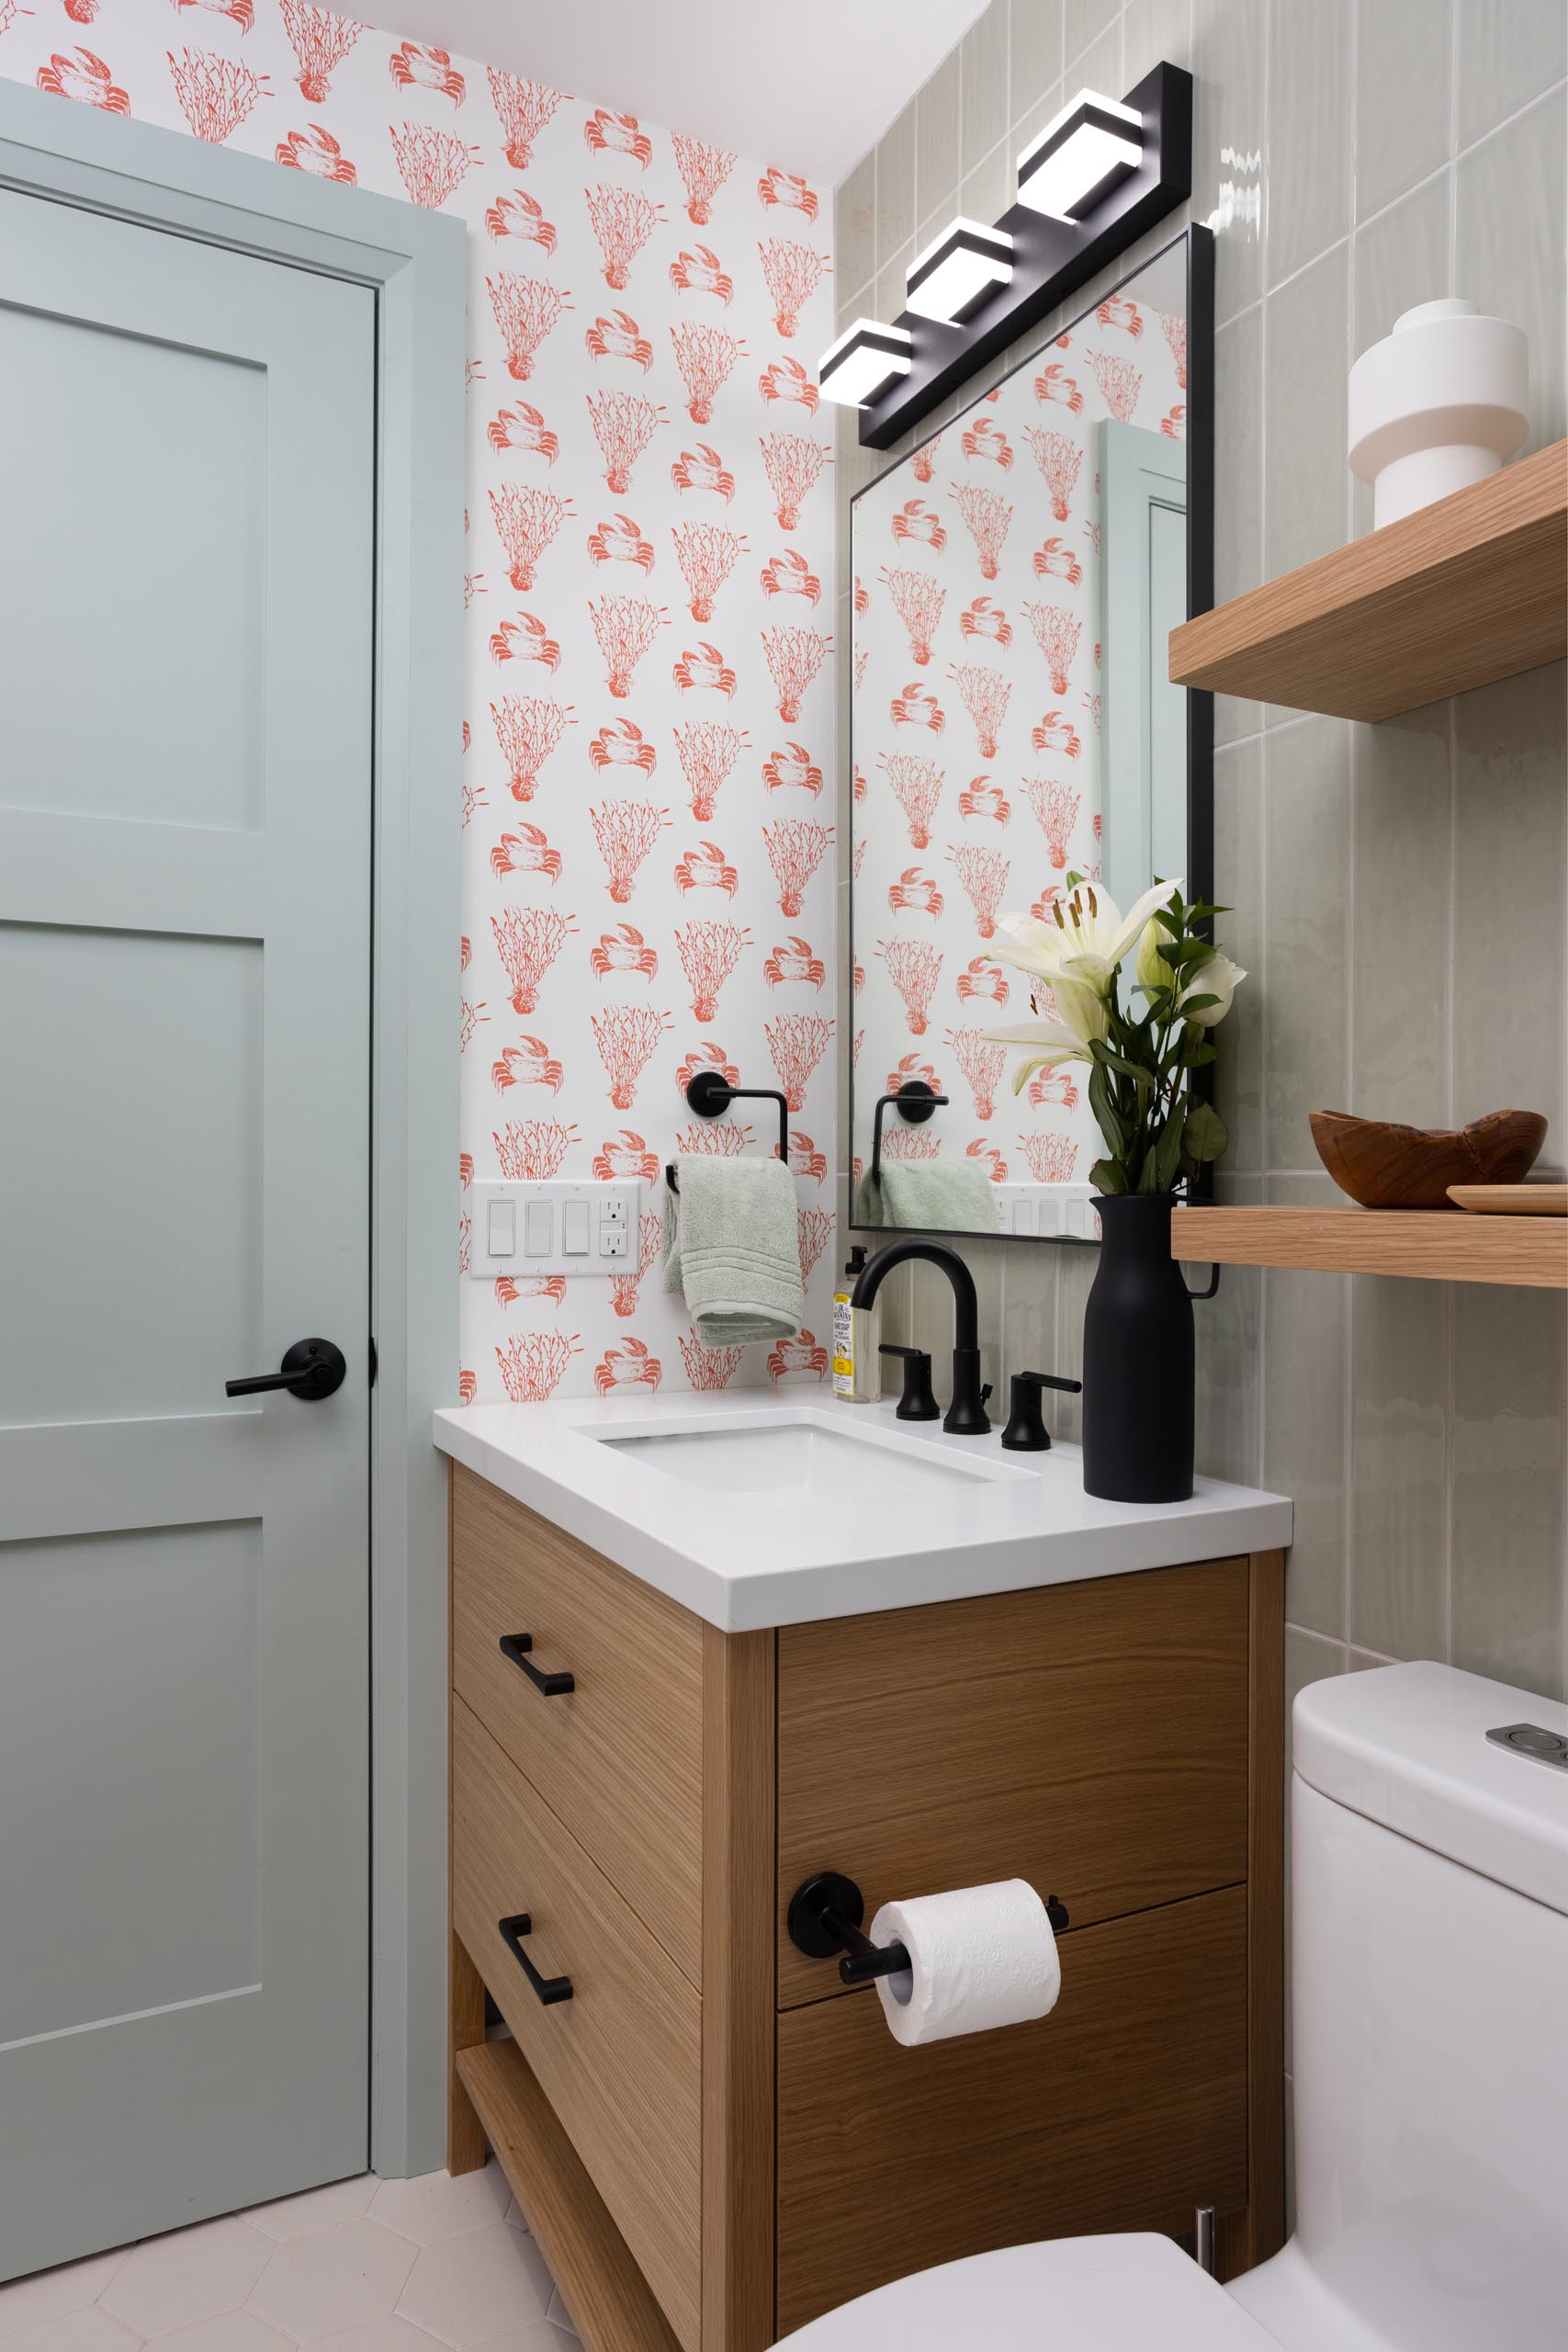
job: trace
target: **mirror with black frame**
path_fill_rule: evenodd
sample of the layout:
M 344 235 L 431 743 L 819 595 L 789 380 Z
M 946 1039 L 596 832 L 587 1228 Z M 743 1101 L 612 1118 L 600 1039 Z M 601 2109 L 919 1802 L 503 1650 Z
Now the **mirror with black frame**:
M 1004 910 L 1049 917 L 1078 876 L 1126 910 L 1156 877 L 1185 877 L 1189 897 L 1208 898 L 1212 853 L 1212 702 L 1168 683 L 1168 632 L 1212 602 L 1212 242 L 1201 229 L 1179 237 L 863 490 L 852 503 L 852 1226 L 1080 1240 L 1093 1234 L 1087 1172 L 1100 1152 L 1082 1071 L 1045 1070 L 1014 1096 L 1015 1055 L 987 1034 L 1031 1014 L 1027 978 L 992 959 Z

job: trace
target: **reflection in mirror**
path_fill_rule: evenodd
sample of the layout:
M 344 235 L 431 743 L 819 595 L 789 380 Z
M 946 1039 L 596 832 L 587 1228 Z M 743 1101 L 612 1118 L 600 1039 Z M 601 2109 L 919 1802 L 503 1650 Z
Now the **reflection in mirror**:
M 1154 878 L 1190 871 L 1187 696 L 1167 678 L 1168 631 L 1188 616 L 1187 241 L 1183 237 L 859 495 L 852 511 L 854 652 L 852 660 L 855 1225 L 1036 1236 L 1090 1235 L 1087 1173 L 1099 1150 L 1081 1068 L 1043 1072 L 1015 1099 L 1010 1079 L 1016 1058 L 986 1033 L 1031 1014 L 1026 977 L 991 960 L 1003 911 L 1046 919 L 1081 874 L 1127 908 Z M 947 1096 L 947 1104 L 911 1120 L 886 1102 L 874 1170 L 878 1099 L 915 1087 Z

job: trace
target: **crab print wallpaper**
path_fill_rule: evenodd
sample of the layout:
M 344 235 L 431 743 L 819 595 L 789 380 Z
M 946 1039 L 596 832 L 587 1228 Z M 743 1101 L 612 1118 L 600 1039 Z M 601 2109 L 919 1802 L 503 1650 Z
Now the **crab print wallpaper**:
M 1016 1057 L 984 1033 L 1031 1015 L 1022 976 L 987 959 L 1001 911 L 1027 910 L 1044 920 L 1074 871 L 1097 878 L 1100 863 L 1101 601 L 1100 424 L 1111 418 L 1179 443 L 1185 433 L 1186 339 L 1179 272 L 1156 265 L 1021 367 L 861 494 L 852 510 L 854 1179 L 868 1160 L 874 1097 L 919 1079 L 951 1099 L 926 1125 L 886 1120 L 884 1154 L 920 1159 L 967 1154 L 997 1186 L 1081 1184 L 1097 1153 L 1082 1072 L 1071 1066 L 1038 1076 L 1015 1100 L 1010 1072 Z
M 460 1166 L 453 1170 L 455 1273 L 462 1272 L 462 1394 L 480 1399 L 821 1379 L 829 1319 L 834 1048 L 830 440 L 818 409 L 814 363 L 832 338 L 831 200 L 788 171 L 469 59 L 393 37 L 301 0 L 0 0 L 0 73 L 58 96 L 273 157 L 280 166 L 457 214 L 468 232 L 468 435 L 466 720 L 445 791 L 464 837 L 464 937 L 454 944 L 454 1012 L 464 1070 Z M 672 1150 L 766 1151 L 767 1118 L 694 1119 L 681 1091 L 693 1071 L 711 1065 L 743 1082 L 785 1089 L 808 1302 L 802 1334 L 774 1350 L 703 1350 L 658 1273 L 662 1164 Z M 559 1176 L 644 1179 L 636 1256 L 615 1278 L 470 1280 L 466 1189 L 477 1176 Z

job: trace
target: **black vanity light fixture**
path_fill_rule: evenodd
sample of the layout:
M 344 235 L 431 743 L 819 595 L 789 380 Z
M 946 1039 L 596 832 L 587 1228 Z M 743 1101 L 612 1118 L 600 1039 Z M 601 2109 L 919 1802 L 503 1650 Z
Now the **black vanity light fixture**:
M 1049 218 L 1066 221 L 1084 220 L 1131 173 L 1143 158 L 1143 119 L 1135 108 L 1084 90 L 1047 125 L 1017 159 L 1019 201 Z
M 922 317 L 947 323 L 960 323 L 996 287 L 1009 284 L 1012 274 L 1013 240 L 1005 232 L 959 217 L 915 259 L 906 273 L 907 310 Z
M 1018 201 L 990 228 L 964 220 L 954 220 L 908 270 L 906 310 L 895 322 L 858 319 L 820 361 L 822 396 L 861 409 L 861 445 L 886 449 L 983 365 L 1007 348 L 1185 200 L 1190 193 L 1192 82 L 1186 71 L 1161 62 L 1119 101 L 1084 90 L 1040 132 L 1018 158 Z
M 896 379 L 908 374 L 910 366 L 911 340 L 909 333 L 863 318 L 856 320 L 822 356 L 818 366 L 818 386 L 823 398 L 843 405 L 863 407 Z

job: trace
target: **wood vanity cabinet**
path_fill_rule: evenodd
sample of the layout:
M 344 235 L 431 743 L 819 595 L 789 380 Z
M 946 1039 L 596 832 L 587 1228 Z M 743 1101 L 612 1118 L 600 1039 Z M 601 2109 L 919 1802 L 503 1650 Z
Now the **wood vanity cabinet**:
M 930 2264 L 1037 2236 L 1127 2229 L 1183 2232 L 1200 2203 L 1215 2207 L 1227 2273 L 1270 2254 L 1282 2240 L 1282 1560 L 1275 1552 L 755 1633 L 720 1633 L 460 1467 L 452 1483 L 452 2171 L 472 2169 L 495 2146 L 592 2352 L 752 2352 L 872 2286 Z M 874 1988 L 851 1991 L 789 1941 L 784 1917 L 795 1886 L 825 1867 L 854 1878 L 871 1917 L 883 1899 L 1020 1875 L 1068 1906 L 1058 2005 L 1040 2022 L 909 2051 L 892 2040 Z M 486 2038 L 486 1990 L 512 2036 Z

